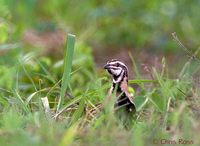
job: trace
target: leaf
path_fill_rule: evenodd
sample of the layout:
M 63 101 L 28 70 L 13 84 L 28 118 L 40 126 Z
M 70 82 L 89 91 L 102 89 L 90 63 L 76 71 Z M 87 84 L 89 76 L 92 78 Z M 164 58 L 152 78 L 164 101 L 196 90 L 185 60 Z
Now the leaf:
M 156 93 L 153 93 L 151 97 L 151 102 L 157 107 L 159 111 L 165 111 L 166 109 L 166 105 L 165 100 L 162 98 L 163 97 Z
M 144 105 L 145 107 L 146 102 L 147 103 L 148 100 L 149 99 L 143 96 L 136 96 L 133 100 L 135 104 L 136 108 L 136 112 L 137 111 L 141 110 Z

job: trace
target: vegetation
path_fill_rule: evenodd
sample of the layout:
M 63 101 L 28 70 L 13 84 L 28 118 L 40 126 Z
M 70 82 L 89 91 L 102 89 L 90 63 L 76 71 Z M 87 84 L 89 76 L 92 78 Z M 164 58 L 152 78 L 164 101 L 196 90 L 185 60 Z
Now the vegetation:
M 190 1 L 182 0 L 173 1 L 169 0 L 154 0 L 146 2 L 140 1 L 97 1 L 84 1 L 48 0 L 44 1 L 34 0 L 1 0 L 0 5 L 0 110 L 0 145 L 11 146 L 42 145 L 76 146 L 111 145 L 115 146 L 122 145 L 176 145 L 189 145 L 200 146 L 200 122 L 199 66 L 198 51 L 197 47 L 199 35 L 199 0 Z M 127 129 L 114 114 L 113 103 L 100 107 L 98 106 L 106 101 L 107 93 L 111 85 L 110 79 L 102 68 L 95 64 L 93 52 L 102 52 L 104 59 L 117 50 L 112 48 L 122 49 L 128 52 L 132 49 L 137 52 L 145 50 L 151 55 L 156 54 L 157 56 L 172 55 L 180 53 L 181 61 L 172 67 L 170 62 L 164 57 L 158 62 L 159 66 L 144 66 L 148 79 L 142 71 L 140 59 L 135 55 L 129 52 L 130 64 L 130 76 L 135 77 L 129 80 L 131 94 L 133 94 L 137 110 L 133 124 Z M 76 35 L 76 43 L 73 35 L 66 36 L 70 32 Z M 174 30 L 181 38 L 182 42 L 175 36 Z M 100 65 L 104 64 L 108 60 L 103 60 Z M 172 33 L 175 41 L 170 38 Z M 189 54 L 189 59 L 185 57 Z

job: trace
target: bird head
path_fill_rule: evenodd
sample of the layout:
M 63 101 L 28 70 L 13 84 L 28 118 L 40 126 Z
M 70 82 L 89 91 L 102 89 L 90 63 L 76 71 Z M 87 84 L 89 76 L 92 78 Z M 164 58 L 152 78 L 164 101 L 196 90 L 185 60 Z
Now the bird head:
M 104 69 L 106 69 L 111 76 L 112 76 L 113 80 L 114 83 L 118 83 L 122 81 L 125 77 L 128 78 L 128 69 L 126 65 L 122 62 L 116 59 L 112 59 L 114 60 L 109 61 L 104 65 Z

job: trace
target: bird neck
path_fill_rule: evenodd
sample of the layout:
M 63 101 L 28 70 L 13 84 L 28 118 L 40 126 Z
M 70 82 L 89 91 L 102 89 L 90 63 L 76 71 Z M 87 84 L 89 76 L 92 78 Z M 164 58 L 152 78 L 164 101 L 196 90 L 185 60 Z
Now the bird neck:
M 112 92 L 116 91 L 117 92 L 121 92 L 119 93 L 123 92 L 127 93 L 128 91 L 128 78 L 126 77 L 124 77 L 121 81 L 116 83 L 117 82 L 113 82 L 112 88 Z

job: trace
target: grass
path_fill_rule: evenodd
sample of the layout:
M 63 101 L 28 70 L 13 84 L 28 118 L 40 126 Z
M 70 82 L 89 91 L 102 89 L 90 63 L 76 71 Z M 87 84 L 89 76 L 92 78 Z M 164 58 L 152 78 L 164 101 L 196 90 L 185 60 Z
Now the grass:
M 64 72 L 62 78 L 61 90 L 61 94 L 59 100 L 59 102 L 57 108 L 57 112 L 59 112 L 59 111 L 62 106 L 64 99 L 67 88 L 69 84 L 70 78 L 71 69 L 73 57 L 74 50 L 75 40 L 75 36 L 70 34 L 68 34 L 67 40 L 66 44 L 67 44 L 64 62 Z
M 63 67 L 54 67 L 46 58 L 36 59 L 35 54 L 24 55 L 14 66 L 18 76 L 13 75 L 13 68 L 6 67 L 6 73 L 2 73 L 2 80 L 5 76 L 6 81 L 14 78 L 15 80 L 9 81 L 9 86 L 5 84 L 1 84 L 0 101 L 0 144 L 7 146 L 24 146 L 28 145 L 35 146 L 56 146 L 83 146 L 104 145 L 106 146 L 137 145 L 141 146 L 148 145 L 174 145 L 174 141 L 179 145 L 189 145 L 200 146 L 199 136 L 200 126 L 199 122 L 200 118 L 200 103 L 198 87 L 194 83 L 192 79 L 198 71 L 198 65 L 191 61 L 185 63 L 182 71 L 178 72 L 175 79 L 170 78 L 167 71 L 168 69 L 164 59 L 162 60 L 162 69 L 150 68 L 151 80 L 143 78 L 133 58 L 132 57 L 133 66 L 138 78 L 129 81 L 130 85 L 137 84 L 139 89 L 133 92 L 137 111 L 133 124 L 125 128 L 123 124 L 115 115 L 112 104 L 107 104 L 103 109 L 101 103 L 105 103 L 107 92 L 110 86 L 110 80 L 104 74 L 93 72 L 89 65 L 92 62 L 86 63 L 91 56 L 87 56 L 80 62 L 81 66 L 77 63 L 79 51 L 85 48 L 77 42 L 73 59 L 73 54 L 75 39 L 74 35 L 69 35 L 67 41 L 66 50 Z M 13 81 L 12 88 L 10 85 Z

